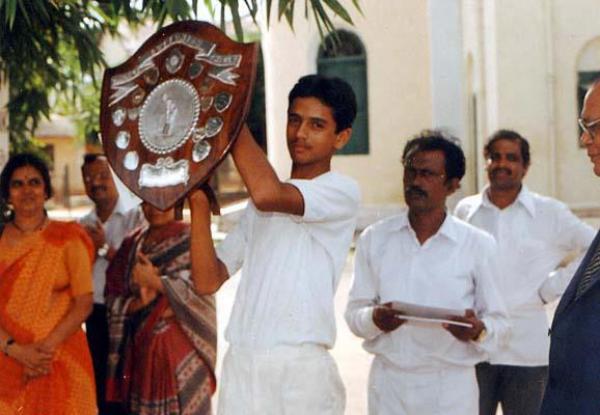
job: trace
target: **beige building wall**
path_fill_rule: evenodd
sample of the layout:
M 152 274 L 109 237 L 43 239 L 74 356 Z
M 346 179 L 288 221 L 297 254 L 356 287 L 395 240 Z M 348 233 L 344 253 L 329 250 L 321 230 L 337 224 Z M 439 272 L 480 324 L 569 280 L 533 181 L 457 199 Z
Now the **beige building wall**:
M 553 0 L 554 33 L 553 40 L 554 46 L 555 68 L 556 135 L 559 139 L 557 143 L 557 161 L 555 169 L 558 196 L 574 207 L 600 207 L 600 180 L 593 174 L 591 164 L 584 149 L 579 146 L 577 141 L 579 132 L 576 120 L 578 116 L 577 98 L 576 94 L 578 65 L 582 69 L 600 71 L 600 48 L 596 47 L 600 36 L 600 5 L 595 0 L 572 0 L 568 2 Z M 583 62 L 583 52 L 588 46 L 595 47 L 595 58 L 590 62 Z
M 54 200 L 59 203 L 66 203 L 65 196 L 80 195 L 84 193 L 84 187 L 81 175 L 80 169 L 85 151 L 85 146 L 82 140 L 77 138 L 75 129 L 71 121 L 68 117 L 57 115 L 52 115 L 50 120 L 43 119 L 35 133 L 35 138 L 43 144 L 49 147 L 48 152 L 53 161 L 51 173 L 52 184 L 54 189 L 55 195 Z
M 335 27 L 349 30 L 357 34 L 365 45 L 368 66 L 369 138 L 370 151 L 368 155 L 340 155 L 333 158 L 333 169 L 353 177 L 359 182 L 363 193 L 363 203 L 368 204 L 398 203 L 402 201 L 402 169 L 400 161 L 401 153 L 406 139 L 422 129 L 430 127 L 432 117 L 431 86 L 429 72 L 428 3 L 420 0 L 360 2 L 365 16 L 356 13 L 349 0 L 342 3 L 351 11 L 355 26 L 348 26 L 336 18 Z M 317 53 L 320 42 L 319 34 L 312 18 L 307 22 L 301 18 L 303 10 L 298 9 L 294 33 L 289 30 L 285 21 L 272 23 L 271 27 L 263 32 L 263 47 L 266 75 L 268 148 L 269 157 L 281 178 L 288 178 L 291 165 L 285 141 L 287 94 L 297 79 L 303 75 L 316 72 Z
M 499 128 L 514 128 L 530 140 L 533 163 L 526 178 L 527 185 L 535 191 L 559 198 L 574 208 L 600 207 L 600 184 L 592 173 L 591 166 L 584 150 L 578 144 L 577 109 L 577 69 L 600 70 L 600 56 L 590 63 L 590 50 L 586 57 L 584 51 L 600 39 L 600 9 L 594 0 L 579 0 L 567 2 L 559 0 L 538 0 L 525 2 L 517 0 L 463 0 L 464 60 L 468 68 L 465 94 L 476 97 L 476 109 L 466 108 L 469 125 L 476 124 L 478 147 L 482 148 L 486 137 Z M 479 154 L 480 183 L 485 185 L 484 160 Z M 595 55 L 600 54 L 600 46 L 596 45 Z
M 531 141 L 532 165 L 526 180 L 527 184 L 536 191 L 547 194 L 556 194 L 553 167 L 556 154 L 552 81 L 553 58 L 549 22 L 551 13 L 545 0 L 524 2 L 516 0 L 488 1 L 464 0 L 464 57 L 466 65 L 472 66 L 471 92 L 476 98 L 478 157 L 482 158 L 483 146 L 487 137 L 499 128 L 515 129 Z M 480 187 L 486 182 L 482 160 L 476 166 L 480 171 L 479 182 Z M 473 127 L 473 114 L 468 117 Z
M 45 145 L 50 145 L 53 149 L 53 168 L 51 172 L 51 177 L 55 195 L 55 200 L 61 203 L 65 202 L 64 198 L 67 192 L 71 195 L 83 195 L 85 191 L 80 169 L 85 151 L 85 147 L 73 136 L 55 136 L 37 136 L 36 138 Z

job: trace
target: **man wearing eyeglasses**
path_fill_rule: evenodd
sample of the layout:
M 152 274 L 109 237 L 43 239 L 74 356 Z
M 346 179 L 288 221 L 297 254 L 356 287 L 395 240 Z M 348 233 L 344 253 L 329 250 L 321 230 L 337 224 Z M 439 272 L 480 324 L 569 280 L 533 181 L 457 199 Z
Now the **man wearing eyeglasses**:
M 549 375 L 540 415 L 579 414 L 577 415 L 600 414 L 600 283 L 600 236 L 596 235 L 580 266 L 570 282 L 556 310 L 551 329 L 549 365 Z M 588 91 L 586 95 L 579 123 L 582 128 L 581 141 L 586 149 L 596 176 L 600 176 L 600 86 L 597 80 Z
M 345 318 L 351 330 L 365 340 L 364 348 L 375 355 L 369 378 L 369 415 L 476 415 L 478 411 L 478 392 L 474 366 L 485 357 L 486 352 L 493 350 L 505 341 L 509 331 L 506 311 L 495 285 L 497 268 L 494 240 L 490 235 L 455 218 L 446 211 L 446 199 L 458 188 L 465 171 L 465 159 L 461 148 L 448 137 L 438 131 L 426 131 L 407 143 L 403 153 L 404 175 L 404 196 L 409 209 L 399 215 L 382 220 L 366 229 L 358 240 L 355 261 L 354 279 Z M 393 301 L 459 310 L 453 319 L 468 327 L 411 320 L 392 308 Z
M 562 294 L 581 259 L 571 261 L 567 267 L 557 268 L 563 259 L 572 252 L 583 254 L 593 239 L 594 230 L 578 218 L 561 202 L 532 192 L 522 183 L 530 165 L 529 142 L 517 132 L 510 130 L 499 130 L 490 137 L 484 149 L 489 185 L 479 194 L 465 198 L 457 206 L 455 212 L 456 216 L 493 235 L 497 243 L 497 257 L 501 266 L 498 273 L 498 286 L 508 309 L 511 325 L 511 339 L 504 347 L 490 354 L 488 361 L 478 364 L 476 368 L 480 392 L 480 415 L 495 415 L 499 403 L 505 415 L 538 415 L 547 377 L 549 340 L 547 335 L 548 327 L 545 304 L 555 300 Z
M 106 278 L 106 270 L 110 261 L 124 238 L 129 232 L 142 224 L 144 220 L 140 208 L 128 209 L 120 198 L 106 157 L 101 154 L 85 154 L 82 169 L 82 174 L 87 195 L 94 203 L 94 208 L 80 220 L 95 245 L 96 255 L 93 268 L 94 300 L 93 310 L 86 322 L 86 333 L 94 367 L 99 415 L 113 414 L 106 406 L 104 390 L 109 338 L 106 311 L 104 303 L 104 290 Z

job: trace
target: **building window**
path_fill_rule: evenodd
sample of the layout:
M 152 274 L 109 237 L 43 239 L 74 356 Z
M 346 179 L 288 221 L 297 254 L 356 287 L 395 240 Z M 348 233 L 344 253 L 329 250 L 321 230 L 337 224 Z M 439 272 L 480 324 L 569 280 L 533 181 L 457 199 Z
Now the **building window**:
M 317 62 L 317 70 L 319 74 L 327 76 L 336 76 L 345 80 L 352 86 L 357 98 L 357 115 L 353 127 L 353 133 L 350 140 L 343 149 L 339 150 L 336 154 L 348 155 L 369 153 L 369 140 L 368 117 L 367 59 L 365 49 L 363 44 L 357 35 L 345 30 L 337 30 L 326 37 L 319 47 Z

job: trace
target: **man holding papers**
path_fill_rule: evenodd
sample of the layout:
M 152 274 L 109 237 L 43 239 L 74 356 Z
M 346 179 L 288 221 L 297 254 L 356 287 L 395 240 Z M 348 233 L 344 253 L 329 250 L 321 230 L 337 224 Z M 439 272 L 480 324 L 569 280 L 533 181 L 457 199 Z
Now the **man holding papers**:
M 375 355 L 369 379 L 369 413 L 381 415 L 439 414 L 474 415 L 478 414 L 478 388 L 474 368 L 475 364 L 485 359 L 487 353 L 507 341 L 509 330 L 505 308 L 494 282 L 498 267 L 495 263 L 495 242 L 491 236 L 451 216 L 446 209 L 446 198 L 456 190 L 465 171 L 464 153 L 451 139 L 437 131 L 427 131 L 408 142 L 403 152 L 404 178 L 404 196 L 409 209 L 397 216 L 382 220 L 366 229 L 357 243 L 354 280 L 345 316 L 350 328 L 356 335 L 365 339 L 364 348 Z M 448 310 L 457 310 L 461 315 L 445 315 Z M 438 321 L 441 319 L 455 321 L 461 325 Z

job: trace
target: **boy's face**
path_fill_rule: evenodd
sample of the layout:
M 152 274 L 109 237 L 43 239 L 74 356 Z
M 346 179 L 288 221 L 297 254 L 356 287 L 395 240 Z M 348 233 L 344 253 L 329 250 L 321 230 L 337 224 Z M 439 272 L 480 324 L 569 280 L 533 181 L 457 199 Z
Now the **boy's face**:
M 290 155 L 295 165 L 300 166 L 319 165 L 324 163 L 328 165 L 333 154 L 344 146 L 351 136 L 351 127 L 336 133 L 336 123 L 333 117 L 332 109 L 314 97 L 295 98 L 288 110 L 287 129 L 287 142 Z

